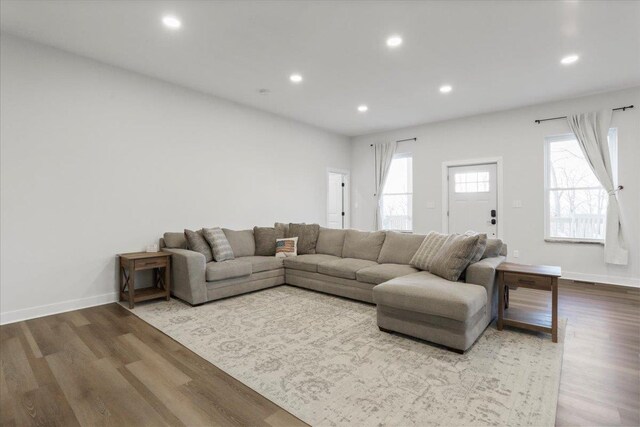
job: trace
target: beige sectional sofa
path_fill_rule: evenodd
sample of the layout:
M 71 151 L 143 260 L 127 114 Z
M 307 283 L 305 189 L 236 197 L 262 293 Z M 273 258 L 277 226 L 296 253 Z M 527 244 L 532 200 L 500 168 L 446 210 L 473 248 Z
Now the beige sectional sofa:
M 291 285 L 371 303 L 377 304 L 378 324 L 381 330 L 394 331 L 440 344 L 459 351 L 467 350 L 495 317 L 497 310 L 497 287 L 495 283 L 495 269 L 506 257 L 506 244 L 502 249 L 500 256 L 482 259 L 466 268 L 465 280 L 452 282 L 408 265 L 426 236 L 387 231 L 367 232 L 352 230 L 337 230 L 320 228 L 315 253 L 283 258 L 272 256 L 255 256 L 255 244 L 251 247 L 252 230 L 238 232 L 228 240 L 234 253 L 244 255 L 228 261 L 205 263 L 205 255 L 189 250 L 183 233 L 166 233 L 160 241 L 161 249 L 172 254 L 172 294 L 193 305 L 284 284 Z

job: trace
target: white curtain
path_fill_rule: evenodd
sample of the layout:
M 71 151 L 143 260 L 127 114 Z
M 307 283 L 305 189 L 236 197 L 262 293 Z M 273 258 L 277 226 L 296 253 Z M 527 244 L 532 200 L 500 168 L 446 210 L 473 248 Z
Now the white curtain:
M 375 206 L 374 229 L 379 231 L 382 227 L 381 202 L 382 194 L 386 180 L 397 146 L 397 142 L 388 142 L 390 143 L 374 144 L 375 177 L 375 192 L 374 196 L 375 200 Z
M 628 261 L 628 251 L 624 240 L 621 216 L 617 195 L 617 189 L 614 185 L 613 174 L 608 141 L 608 133 L 611 120 L 612 110 L 608 109 L 598 112 L 593 112 L 570 115 L 568 117 L 568 124 L 575 135 L 583 153 L 595 175 L 609 196 L 606 216 L 605 263 L 627 265 Z

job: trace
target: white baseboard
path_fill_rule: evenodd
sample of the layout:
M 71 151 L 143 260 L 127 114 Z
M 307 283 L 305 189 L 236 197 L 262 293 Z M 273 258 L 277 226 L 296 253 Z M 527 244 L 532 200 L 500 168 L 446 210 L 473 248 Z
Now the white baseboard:
M 0 313 L 0 325 L 26 320 L 34 318 L 56 314 L 79 309 L 115 302 L 119 301 L 119 296 L 117 292 L 111 293 L 50 304 L 24 309 L 5 312 Z
M 617 276 L 598 275 L 573 272 L 566 272 L 562 271 L 562 278 L 572 280 L 597 283 L 631 287 L 636 288 L 640 288 L 640 278 L 632 278 Z

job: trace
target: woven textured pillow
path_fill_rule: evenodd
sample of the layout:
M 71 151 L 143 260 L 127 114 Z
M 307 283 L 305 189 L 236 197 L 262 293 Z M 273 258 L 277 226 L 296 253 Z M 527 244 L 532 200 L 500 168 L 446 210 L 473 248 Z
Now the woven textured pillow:
M 481 259 L 495 257 L 499 256 L 502 250 L 503 244 L 502 239 L 488 239 L 486 247 Z
M 431 261 L 434 256 L 444 244 L 449 235 L 435 232 L 432 231 L 428 233 L 416 252 L 411 259 L 410 265 L 421 270 L 428 271 Z
M 481 260 L 485 251 L 487 244 L 488 239 L 486 234 L 482 233 L 478 233 L 474 231 L 466 231 L 465 235 L 473 236 L 474 235 L 478 235 L 479 237 L 472 259 L 470 261 L 470 265 Z
M 276 252 L 275 256 L 279 258 L 297 256 L 297 244 L 298 238 L 294 237 L 292 238 L 285 238 L 276 240 Z
M 255 226 L 253 232 L 254 230 L 255 248 L 255 255 L 260 256 L 274 256 L 276 248 L 276 231 L 274 227 L 259 227 Z
M 213 259 L 217 262 L 229 260 L 233 260 L 235 257 L 229 242 L 226 236 L 221 228 L 216 227 L 214 228 L 206 228 L 202 229 L 203 236 L 210 246 L 213 255 Z
M 451 235 L 435 256 L 431 259 L 429 272 L 450 281 L 457 281 L 469 264 L 475 253 L 480 235 Z
M 185 229 L 184 232 L 187 241 L 187 245 L 188 249 L 203 254 L 205 257 L 206 262 L 211 262 L 213 259 L 213 255 L 211 249 L 209 245 L 204 238 L 201 230 L 197 232 L 191 230 Z
M 299 255 L 308 254 L 316 254 L 316 247 L 320 228 L 318 224 L 308 224 L 302 223 L 300 224 L 290 223 L 288 229 L 287 237 L 291 238 L 294 237 L 298 237 L 297 246 L 297 251 Z

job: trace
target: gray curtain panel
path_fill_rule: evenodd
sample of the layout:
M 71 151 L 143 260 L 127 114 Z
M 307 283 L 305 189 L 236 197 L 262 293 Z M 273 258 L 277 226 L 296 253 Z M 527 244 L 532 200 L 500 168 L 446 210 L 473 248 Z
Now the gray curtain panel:
M 616 187 L 614 187 L 613 173 L 608 142 L 608 133 L 611 120 L 612 110 L 608 109 L 602 111 L 568 115 L 567 119 L 569 126 L 575 135 L 580 147 L 592 170 L 602 186 L 609 194 L 606 217 L 605 258 L 606 263 L 622 265 L 628 265 L 628 250 L 625 242 Z
M 390 166 L 398 144 L 394 141 L 389 143 L 375 144 L 374 148 L 375 186 L 375 196 L 374 230 L 378 230 L 382 229 L 381 202 L 381 197 L 387 177 Z

